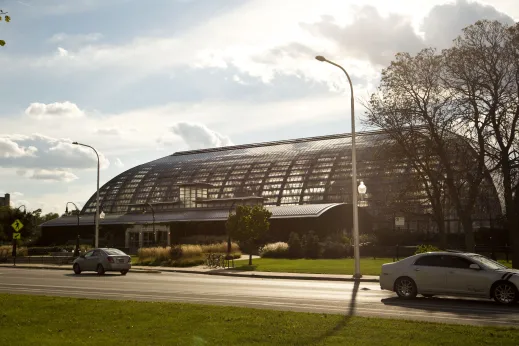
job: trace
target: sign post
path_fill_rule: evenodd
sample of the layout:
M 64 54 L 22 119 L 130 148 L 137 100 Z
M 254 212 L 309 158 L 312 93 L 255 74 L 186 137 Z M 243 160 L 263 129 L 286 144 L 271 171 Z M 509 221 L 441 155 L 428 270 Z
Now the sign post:
M 13 261 L 13 265 L 16 266 L 16 262 L 17 252 L 16 253 L 17 247 L 17 240 L 21 240 L 21 235 L 19 232 L 24 226 L 22 222 L 20 220 L 16 219 L 11 226 L 14 230 L 13 235 L 13 248 L 12 253 Z

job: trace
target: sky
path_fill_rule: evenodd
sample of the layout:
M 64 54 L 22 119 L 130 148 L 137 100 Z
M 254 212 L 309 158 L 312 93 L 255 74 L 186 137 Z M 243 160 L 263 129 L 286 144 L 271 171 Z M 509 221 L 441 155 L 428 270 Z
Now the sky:
M 319 0 L 40 0 L 0 0 L 0 8 L 11 16 L 11 22 L 0 21 L 0 37 L 8 43 L 0 49 L 0 196 L 10 192 L 13 206 L 25 205 L 27 209 L 62 213 L 68 201 L 74 202 L 81 208 L 96 190 L 97 158 L 93 150 L 71 144 L 75 141 L 93 146 L 99 153 L 101 186 L 127 169 L 184 150 L 351 132 L 350 93 L 345 75 L 334 66 L 314 60 L 315 55 L 322 55 L 346 68 L 354 84 L 356 130 L 370 130 L 362 124 L 363 104 L 376 89 L 382 71 L 398 52 L 416 53 L 426 47 L 447 48 L 462 29 L 480 19 L 498 20 L 512 25 L 519 20 L 518 0 L 456 1 L 428 0 Z

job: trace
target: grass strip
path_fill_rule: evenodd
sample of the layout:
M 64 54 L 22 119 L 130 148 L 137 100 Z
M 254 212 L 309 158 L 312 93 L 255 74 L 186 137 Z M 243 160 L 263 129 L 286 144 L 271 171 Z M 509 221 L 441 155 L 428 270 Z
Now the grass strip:
M 243 308 L 173 303 L 97 300 L 43 296 L 0 294 L 0 344 L 4 346 L 13 345 L 161 345 L 399 345 L 517 345 L 519 341 L 519 329 L 511 328 L 464 326 L 388 319 L 352 317 L 338 315 L 289 312 Z

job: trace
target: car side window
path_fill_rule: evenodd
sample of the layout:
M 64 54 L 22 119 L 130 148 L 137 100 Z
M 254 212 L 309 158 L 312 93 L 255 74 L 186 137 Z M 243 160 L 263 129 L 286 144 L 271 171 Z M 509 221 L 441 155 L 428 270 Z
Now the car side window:
M 469 269 L 471 264 L 474 263 L 469 260 L 458 256 L 445 256 L 446 267 L 447 266 L 451 268 L 465 269 Z
M 86 258 L 91 257 L 93 255 L 94 251 L 92 250 L 90 251 L 88 251 L 85 255 Z
M 93 253 L 93 256 L 100 256 L 100 254 L 101 254 L 99 250 L 95 250 Z
M 415 265 L 420 266 L 429 266 L 438 267 L 443 266 L 441 256 L 435 255 L 430 255 L 421 257 L 417 260 L 416 259 Z

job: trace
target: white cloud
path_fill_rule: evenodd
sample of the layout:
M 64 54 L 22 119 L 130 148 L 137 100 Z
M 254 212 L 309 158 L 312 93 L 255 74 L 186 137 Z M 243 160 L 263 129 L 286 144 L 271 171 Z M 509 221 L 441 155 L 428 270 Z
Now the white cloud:
M 85 43 L 98 41 L 104 37 L 101 33 L 78 34 L 72 35 L 61 32 L 61 33 L 54 34 L 50 39 L 49 37 L 49 42 L 54 43 L 62 43 L 81 44 Z
M 66 100 L 65 102 L 57 102 L 49 104 L 39 103 L 31 103 L 27 109 L 25 110 L 25 114 L 38 119 L 41 119 L 53 117 L 64 117 L 75 118 L 79 117 L 84 116 L 84 112 L 75 104 Z
M 35 170 L 18 170 L 18 175 L 31 179 L 40 180 L 47 182 L 70 182 L 79 178 L 76 175 L 68 171 L 56 169 L 52 170 L 44 169 L 37 169 Z
M 115 166 L 119 168 L 125 167 L 124 166 L 124 165 L 120 158 L 116 158 L 115 162 L 114 163 Z
M 65 57 L 69 55 L 69 54 L 68 50 L 65 49 L 61 47 L 58 47 L 57 50 L 58 56 L 63 57 Z
M 25 147 L 21 146 L 10 138 L 0 136 L 0 159 L 2 158 L 6 159 L 11 158 L 17 158 L 27 156 L 34 156 L 34 154 L 38 149 L 32 146 Z
M 199 123 L 179 122 L 172 127 L 171 130 L 174 134 L 180 136 L 184 142 L 188 145 L 189 149 L 197 149 L 217 147 L 232 145 L 230 138 L 210 129 L 203 124 Z
M 96 133 L 102 135 L 114 136 L 118 136 L 121 135 L 121 131 L 119 129 L 115 128 L 102 128 L 96 130 Z
M 15 148 L 14 154 L 6 151 L 0 151 L 0 167 L 6 167 L 30 168 L 41 169 L 82 169 L 95 168 L 97 164 L 97 158 L 91 149 L 73 145 L 69 139 L 58 139 L 38 134 L 28 135 L 0 135 L 0 143 L 9 143 L 10 145 L 5 148 Z M 99 153 L 102 168 L 107 168 L 110 163 L 102 153 Z

